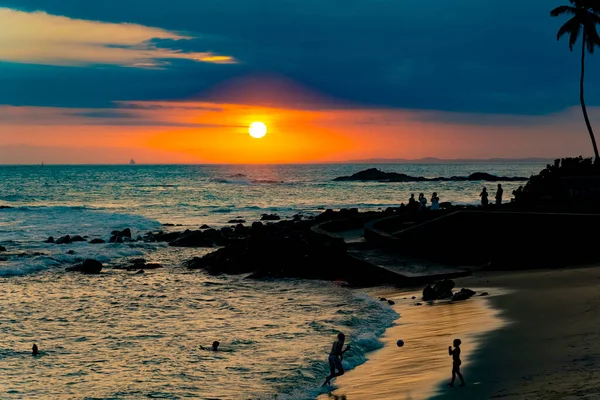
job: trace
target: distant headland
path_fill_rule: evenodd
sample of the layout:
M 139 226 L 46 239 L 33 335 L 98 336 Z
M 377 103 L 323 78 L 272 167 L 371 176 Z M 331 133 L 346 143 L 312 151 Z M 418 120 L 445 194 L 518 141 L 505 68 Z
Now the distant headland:
M 490 182 L 511 181 L 526 181 L 530 178 L 524 177 L 510 177 L 498 176 L 487 173 L 480 172 L 476 172 L 467 176 L 438 177 L 432 178 L 426 178 L 421 176 L 417 177 L 395 172 L 385 172 L 375 168 L 371 168 L 356 173 L 350 176 L 344 176 L 335 178 L 334 181 L 366 181 L 389 182 L 417 182 L 440 181 L 486 181 Z
M 394 158 L 390 159 L 382 158 L 360 159 L 356 160 L 349 160 L 343 163 L 356 164 L 497 164 L 501 163 L 514 164 L 524 164 L 528 163 L 537 164 L 545 164 L 553 162 L 554 158 L 499 158 L 477 159 L 444 159 L 432 157 L 426 157 L 424 158 L 414 159 Z

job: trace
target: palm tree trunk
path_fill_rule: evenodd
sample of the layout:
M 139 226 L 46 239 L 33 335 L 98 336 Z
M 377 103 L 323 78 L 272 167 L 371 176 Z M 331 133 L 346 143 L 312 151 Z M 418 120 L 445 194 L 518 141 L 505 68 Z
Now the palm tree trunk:
M 584 98 L 584 87 L 585 65 L 586 43 L 586 34 L 584 29 L 582 41 L 582 51 L 581 68 L 580 91 L 580 100 L 585 121 L 592 143 L 595 156 L 596 159 L 600 159 L 600 156 L 590 121 L 588 116 Z

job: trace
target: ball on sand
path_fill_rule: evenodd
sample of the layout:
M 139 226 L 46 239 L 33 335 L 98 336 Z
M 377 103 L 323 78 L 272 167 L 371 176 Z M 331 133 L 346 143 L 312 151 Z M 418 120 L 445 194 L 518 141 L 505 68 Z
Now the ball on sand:
M 397 342 L 397 346 L 400 347 L 402 347 L 404 345 L 404 341 L 402 340 L 398 340 Z

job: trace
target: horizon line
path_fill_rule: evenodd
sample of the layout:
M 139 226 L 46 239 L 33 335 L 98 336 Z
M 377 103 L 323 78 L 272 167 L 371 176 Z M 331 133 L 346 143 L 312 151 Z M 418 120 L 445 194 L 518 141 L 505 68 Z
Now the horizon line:
M 504 163 L 517 162 L 532 163 L 552 161 L 565 157 L 531 157 L 509 158 L 498 157 L 488 158 L 461 158 L 447 159 L 432 157 L 425 157 L 415 159 L 393 158 L 377 158 L 335 161 L 288 162 L 260 163 L 235 163 L 237 162 L 223 163 L 200 162 L 194 163 L 142 163 L 130 164 L 129 162 L 117 163 L 48 163 L 44 162 L 40 163 L 6 164 L 0 163 L 0 167 L 19 166 L 38 166 L 42 167 L 49 166 L 129 166 L 133 167 L 140 166 L 165 166 L 174 165 L 205 166 L 220 165 L 342 165 L 346 164 L 350 165 L 373 164 L 401 164 L 422 163 L 426 164 L 451 163 L 465 163 L 500 162 Z

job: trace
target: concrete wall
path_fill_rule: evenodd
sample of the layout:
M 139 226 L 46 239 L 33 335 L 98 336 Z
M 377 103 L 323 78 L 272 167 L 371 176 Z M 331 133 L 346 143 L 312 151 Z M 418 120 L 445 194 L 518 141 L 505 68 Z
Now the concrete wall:
M 523 212 L 458 211 L 403 230 L 393 236 L 388 233 L 393 229 L 394 219 L 388 219 L 372 222 L 365 227 L 365 234 L 368 240 L 396 251 L 444 263 L 477 265 L 493 262 L 505 269 L 512 265 L 516 268 L 531 267 L 557 266 L 599 260 L 598 244 L 600 239 L 600 214 L 562 214 Z

